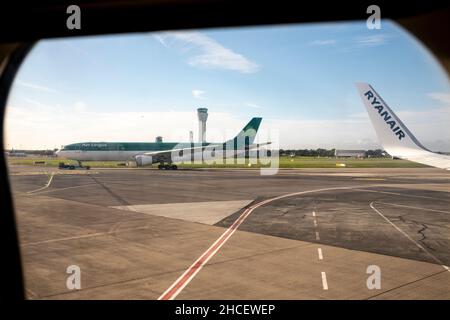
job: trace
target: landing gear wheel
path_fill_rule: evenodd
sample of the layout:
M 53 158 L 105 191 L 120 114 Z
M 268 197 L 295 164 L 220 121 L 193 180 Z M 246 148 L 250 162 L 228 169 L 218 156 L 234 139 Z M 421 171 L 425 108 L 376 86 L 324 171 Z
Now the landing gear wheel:
M 171 169 L 171 165 L 167 165 L 169 164 L 165 165 L 164 166 L 165 171 L 166 170 L 170 170 Z

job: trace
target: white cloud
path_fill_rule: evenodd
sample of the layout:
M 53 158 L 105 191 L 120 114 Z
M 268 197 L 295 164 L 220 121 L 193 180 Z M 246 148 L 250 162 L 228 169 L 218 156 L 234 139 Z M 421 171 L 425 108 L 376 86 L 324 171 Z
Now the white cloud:
M 65 144 L 87 141 L 134 141 L 153 142 L 156 136 L 161 135 L 165 141 L 189 141 L 189 131 L 197 132 L 198 121 L 195 110 L 187 112 L 137 112 L 132 111 L 110 112 L 94 112 L 81 101 L 69 106 L 51 106 L 30 101 L 26 105 L 6 107 L 5 130 L 7 147 L 36 149 L 60 147 Z M 279 119 L 264 118 L 258 136 L 258 142 L 270 141 L 270 137 L 279 136 L 279 144 L 281 148 L 313 148 L 370 149 L 379 147 L 378 139 L 368 118 L 363 112 L 340 118 L 324 120 L 299 118 L 298 114 Z M 450 130 L 448 126 L 450 119 L 450 107 L 436 109 L 428 108 L 418 111 L 403 111 L 396 113 L 420 141 L 431 150 L 442 151 L 450 151 Z M 236 118 L 235 113 L 220 113 L 210 112 L 207 125 L 207 140 L 217 142 L 232 138 L 251 118 Z
M 240 54 L 235 52 L 229 48 L 227 48 L 212 38 L 198 32 L 166 32 L 164 33 L 156 34 L 155 38 L 166 47 L 175 47 L 185 54 L 191 51 L 196 51 L 189 58 L 188 63 L 192 66 L 203 68 L 209 68 L 224 69 L 236 71 L 243 73 L 253 73 L 259 70 L 259 65 Z
M 334 39 L 327 39 L 325 40 L 315 40 L 309 43 L 310 46 L 324 46 L 333 45 L 337 43 L 338 42 Z
M 262 122 L 269 128 L 275 130 L 279 130 L 280 144 L 280 148 L 310 148 L 314 149 L 318 148 L 363 149 L 372 149 L 381 147 L 378 139 L 369 118 L 366 113 L 356 113 L 341 119 L 327 120 L 304 119 L 298 120 L 276 119 L 266 119 Z M 397 114 L 416 137 L 420 141 L 431 150 L 449 152 L 450 150 L 450 130 L 447 125 L 450 121 L 450 108 L 445 108 L 429 109 L 418 111 L 407 111 L 397 112 Z
M 159 112 L 140 112 L 134 111 L 112 112 L 94 112 L 89 110 L 84 103 L 80 102 L 72 106 L 60 107 L 53 107 L 42 104 L 38 105 L 29 103 L 23 106 L 8 106 L 6 111 L 5 124 L 5 141 L 7 147 L 24 148 L 28 149 L 55 148 L 71 143 L 87 141 L 130 141 L 153 142 L 156 136 L 163 136 L 164 141 L 189 141 L 189 131 L 193 131 L 197 135 L 198 121 L 196 112 L 173 112 L 169 111 Z M 243 127 L 248 119 L 239 119 L 231 114 L 210 112 L 207 127 L 207 141 L 223 141 L 232 137 Z
M 373 47 L 383 45 L 387 43 L 390 36 L 385 34 L 375 34 L 377 35 L 372 35 L 359 37 L 355 38 L 356 42 L 356 44 L 360 47 Z
M 85 103 L 81 101 L 77 101 L 74 105 L 73 107 L 74 111 L 79 112 L 86 112 L 88 110 L 87 107 L 86 103 Z
M 272 130 L 278 130 L 280 142 L 279 144 L 281 148 L 289 148 L 310 149 L 325 148 L 330 149 L 334 148 L 347 149 L 370 149 L 379 147 L 378 141 L 373 130 L 367 121 L 358 119 L 344 119 L 328 120 L 302 119 L 298 120 L 276 119 L 266 119 L 264 124 Z
M 153 37 L 159 42 L 166 47 L 168 47 L 165 41 L 165 38 L 163 34 L 154 34 Z
M 192 91 L 192 96 L 193 94 L 194 98 L 199 99 L 204 99 L 206 98 L 202 95 L 204 95 L 205 91 L 200 90 L 197 89 L 193 90 Z
M 428 95 L 433 99 L 438 101 L 442 103 L 450 105 L 450 93 L 433 92 Z
M 352 119 L 369 119 L 369 117 L 367 113 L 368 112 L 357 112 L 359 113 L 354 113 L 349 115 L 348 117 Z
M 261 107 L 260 105 L 253 103 L 248 102 L 244 104 L 245 106 L 256 109 L 262 109 L 262 105 Z
M 39 85 L 32 83 L 26 82 L 19 80 L 17 80 L 13 83 L 16 85 L 33 89 L 40 91 L 51 93 L 57 93 L 58 91 L 49 87 Z

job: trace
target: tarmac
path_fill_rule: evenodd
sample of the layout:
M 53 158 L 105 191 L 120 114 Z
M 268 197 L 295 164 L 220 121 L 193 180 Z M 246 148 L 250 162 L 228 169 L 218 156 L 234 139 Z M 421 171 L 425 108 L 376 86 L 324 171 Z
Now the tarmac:
M 9 170 L 17 218 L 27 297 L 31 299 L 357 299 L 450 299 L 450 172 L 433 168 L 354 169 L 350 168 L 322 169 L 286 169 L 273 176 L 262 176 L 256 169 L 210 169 L 166 171 L 133 168 L 77 170 L 11 165 Z M 81 289 L 67 289 L 68 269 L 71 265 L 79 266 L 81 273 Z

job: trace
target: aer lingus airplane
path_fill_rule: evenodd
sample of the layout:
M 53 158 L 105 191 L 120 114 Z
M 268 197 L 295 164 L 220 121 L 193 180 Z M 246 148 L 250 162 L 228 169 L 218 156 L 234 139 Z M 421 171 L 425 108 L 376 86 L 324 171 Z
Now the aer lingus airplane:
M 87 142 L 70 144 L 65 146 L 56 153 L 58 157 L 78 161 L 81 167 L 82 161 L 135 161 L 138 166 L 159 163 L 158 169 L 177 169 L 176 162 L 196 160 L 201 159 L 205 160 L 216 159 L 220 160 L 224 157 L 231 157 L 270 143 L 256 144 L 253 143 L 261 122 L 262 118 L 255 117 L 242 129 L 236 137 L 223 143 L 155 142 L 151 143 L 143 142 Z
M 429 150 L 421 144 L 400 119 L 395 114 L 389 107 L 375 90 L 369 84 L 363 83 L 357 83 L 356 85 L 376 132 L 382 146 L 391 156 L 416 162 L 443 169 L 450 170 L 450 156 L 436 153 Z

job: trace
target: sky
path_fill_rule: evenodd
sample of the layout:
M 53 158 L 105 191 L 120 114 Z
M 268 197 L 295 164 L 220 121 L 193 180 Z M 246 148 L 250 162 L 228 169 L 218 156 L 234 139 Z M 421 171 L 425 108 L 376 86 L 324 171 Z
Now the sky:
M 5 123 L 6 147 L 18 149 L 51 149 L 75 142 L 100 141 L 133 141 L 152 142 L 159 134 L 166 141 L 188 141 L 191 129 L 196 140 L 198 128 L 195 108 L 208 107 L 207 140 L 217 142 L 233 137 L 253 116 L 262 116 L 263 120 L 258 137 L 260 142 L 277 139 L 280 148 L 323 148 L 370 149 L 380 147 L 354 83 L 362 81 L 370 83 L 422 143 L 431 150 L 450 152 L 450 84 L 446 75 L 430 52 L 419 42 L 394 22 L 383 20 L 381 30 L 368 30 L 365 21 L 352 22 L 248 27 L 84 37 L 41 41 L 34 47 L 17 74 L 8 101 Z

